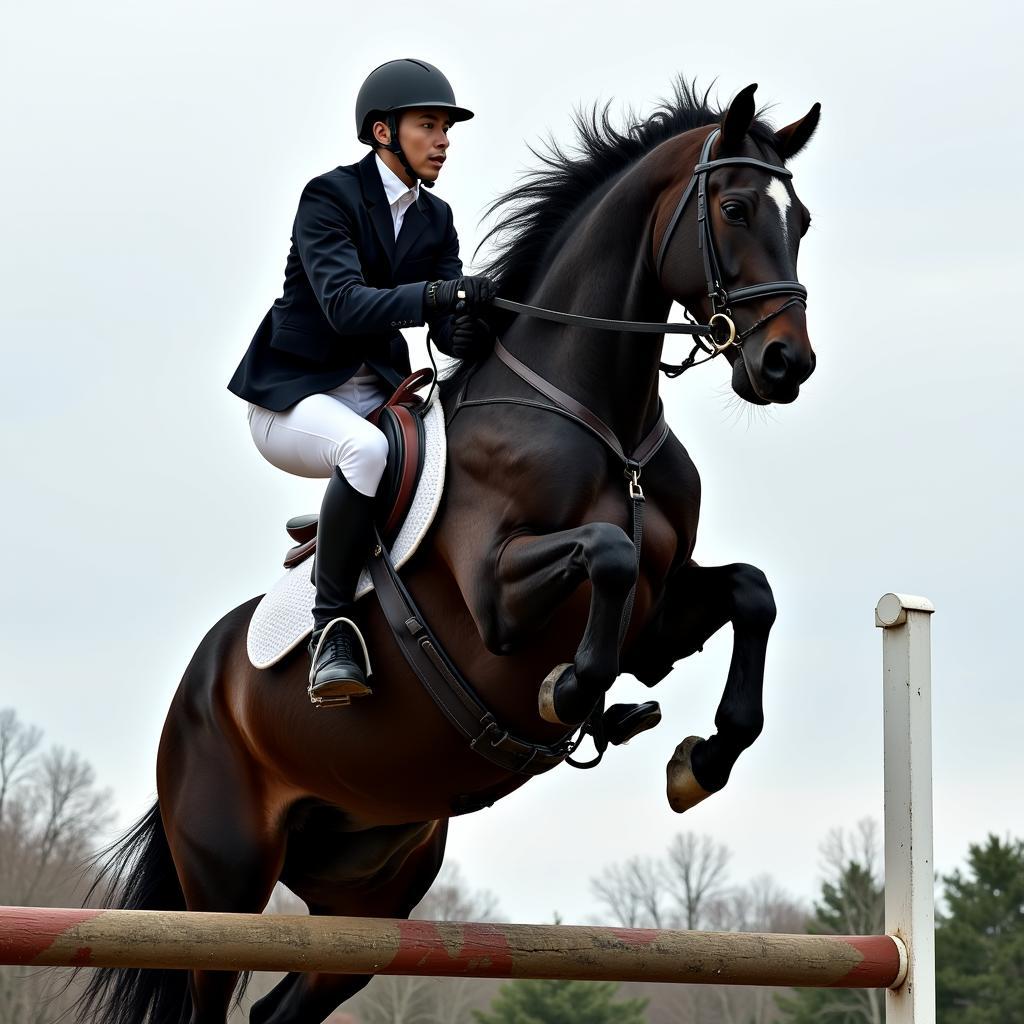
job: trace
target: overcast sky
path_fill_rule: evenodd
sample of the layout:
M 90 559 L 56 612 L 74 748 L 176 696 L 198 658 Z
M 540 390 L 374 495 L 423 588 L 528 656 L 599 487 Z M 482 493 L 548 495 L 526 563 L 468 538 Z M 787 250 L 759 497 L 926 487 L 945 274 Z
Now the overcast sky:
M 731 651 L 727 630 L 658 687 L 664 723 L 586 774 L 563 766 L 488 811 L 453 822 L 449 850 L 473 885 L 492 888 L 513 918 L 584 920 L 594 911 L 588 879 L 632 854 L 660 854 L 680 828 L 710 833 L 733 848 L 736 881 L 767 871 L 797 896 L 812 897 L 819 883 L 819 844 L 828 829 L 882 813 L 880 639 L 871 610 L 886 590 L 925 594 L 933 600 L 936 866 L 949 871 L 987 831 L 1024 835 L 1022 674 L 1019 661 L 1021 474 L 1021 255 L 1020 10 L 1004 3 L 891 3 L 502 3 L 126 2 L 10 4 L 0 39 L 0 288 L 5 396 L 0 408 L 6 584 L 0 593 L 0 702 L 86 757 L 113 792 L 123 826 L 149 807 L 161 723 L 182 670 L 210 624 L 278 579 L 288 516 L 318 508 L 322 484 L 284 475 L 258 456 L 245 425 L 245 407 L 224 386 L 280 285 L 298 193 L 309 178 L 366 153 L 354 137 L 353 98 L 367 72 L 389 58 L 417 55 L 441 67 L 476 119 L 455 126 L 437 193 L 453 206 L 466 264 L 483 232 L 482 209 L 536 162 L 527 149 L 549 131 L 570 144 L 573 106 L 611 99 L 620 124 L 627 104 L 648 112 L 681 72 L 726 100 L 752 81 L 780 127 L 822 102 L 821 128 L 793 165 L 795 188 L 815 218 L 800 255 L 818 367 L 796 404 L 753 416 L 730 401 L 724 363 L 662 384 L 670 422 L 697 462 L 705 488 L 697 558 L 704 564 L 748 560 L 768 572 L 780 610 L 768 658 L 765 730 L 722 793 L 680 819 L 664 802 L 664 765 L 680 738 L 710 731 Z M 649 691 L 624 678 L 614 699 L 649 698 Z M 421 331 L 408 331 L 416 366 L 423 361 Z

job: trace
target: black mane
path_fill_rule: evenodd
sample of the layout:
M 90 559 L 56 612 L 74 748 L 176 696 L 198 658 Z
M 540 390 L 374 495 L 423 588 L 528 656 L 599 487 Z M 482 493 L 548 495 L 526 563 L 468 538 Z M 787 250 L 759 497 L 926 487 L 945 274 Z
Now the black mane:
M 594 202 L 619 174 L 669 138 L 698 127 L 720 123 L 725 111 L 707 103 L 711 87 L 700 97 L 696 85 L 679 74 L 673 82 L 673 97 L 662 101 L 646 119 L 636 122 L 633 110 L 627 110 L 627 128 L 621 132 L 612 125 L 607 115 L 612 101 L 606 102 L 599 116 L 597 103 L 588 111 L 574 110 L 573 121 L 577 131 L 576 152 L 568 154 L 551 135 L 545 152 L 528 148 L 545 166 L 530 172 L 488 206 L 481 220 L 507 206 L 504 216 L 482 237 L 473 257 L 492 236 L 501 241 L 495 252 L 478 272 L 496 279 L 501 297 L 525 302 L 537 272 L 547 265 L 548 249 L 572 216 L 589 202 Z M 443 397 L 456 390 L 472 369 L 474 364 L 460 360 L 445 374 L 441 389 Z M 773 130 L 759 112 L 748 133 L 759 143 L 771 144 Z M 513 315 L 495 309 L 486 317 L 496 335 L 501 336 Z

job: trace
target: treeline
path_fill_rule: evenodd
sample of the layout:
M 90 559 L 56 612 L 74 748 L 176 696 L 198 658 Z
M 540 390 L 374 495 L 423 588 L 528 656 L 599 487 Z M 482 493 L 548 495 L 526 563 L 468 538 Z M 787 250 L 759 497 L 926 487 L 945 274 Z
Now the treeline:
M 824 876 L 819 895 L 806 910 L 766 876 L 737 886 L 728 877 L 729 850 L 709 837 L 685 833 L 675 837 L 661 858 L 638 857 L 609 867 L 592 883 L 595 897 L 605 911 L 598 920 L 633 927 L 796 932 L 827 934 L 880 934 L 884 929 L 884 887 L 881 837 L 876 823 L 866 819 L 850 830 L 833 830 L 821 845 Z M 874 990 L 790 989 L 731 987 L 616 985 L 558 981 L 516 981 L 502 986 L 489 1008 L 473 1012 L 477 1024 L 739 1024 L 881 1024 L 885 1018 L 884 992 Z M 990 836 L 982 843 L 969 846 L 966 866 L 940 878 L 940 901 L 936 924 L 937 1024 L 1024 1024 L 1024 841 Z
M 882 1024 L 885 994 L 873 991 L 804 990 L 541 981 L 491 982 L 477 980 L 379 977 L 330 1019 L 335 1024 L 752 1024 Z M 766 875 L 738 883 L 731 877 L 729 849 L 708 836 L 684 832 L 674 837 L 660 857 L 638 856 L 609 866 L 591 881 L 596 910 L 590 923 L 637 927 L 878 935 L 885 928 L 881 836 L 874 821 L 862 821 L 852 828 L 829 832 L 821 846 L 823 878 L 818 896 L 808 907 Z M 0 709 L 0 904 L 70 906 L 79 905 L 96 875 L 90 857 L 112 825 L 111 793 L 97 787 L 92 769 L 77 755 L 56 746 L 44 747 L 42 732 Z M 940 900 L 936 931 L 938 1024 L 1024 1024 L 1024 841 L 993 836 L 969 847 L 964 867 L 938 879 Z M 42 1024 L 58 1020 L 73 998 L 65 972 L 0 967 L 0 1024 Z M 441 920 L 505 920 L 493 893 L 471 889 L 455 866 L 448 866 L 413 916 Z M 256 975 L 232 1015 L 232 1022 L 246 1021 L 251 1004 L 280 980 L 278 975 Z M 288 890 L 278 886 L 267 912 L 303 913 L 306 909 Z

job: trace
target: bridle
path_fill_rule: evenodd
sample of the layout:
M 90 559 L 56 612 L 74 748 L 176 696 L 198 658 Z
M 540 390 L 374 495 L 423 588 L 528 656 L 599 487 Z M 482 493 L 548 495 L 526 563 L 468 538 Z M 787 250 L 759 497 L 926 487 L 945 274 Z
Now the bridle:
M 681 196 L 663 235 L 655 264 L 656 275 L 660 278 L 669 243 L 692 194 L 697 192 L 697 223 L 698 247 L 702 253 L 707 295 L 711 310 L 709 325 L 714 325 L 718 319 L 725 323 L 729 332 L 727 340 L 720 343 L 712 336 L 711 343 L 714 349 L 709 358 L 731 345 L 739 348 L 745 339 L 784 310 L 796 304 L 806 306 L 807 289 L 797 280 L 780 280 L 741 287 L 729 292 L 725 286 L 708 208 L 707 193 L 708 174 L 712 171 L 723 166 L 751 166 L 768 172 L 778 178 L 792 178 L 792 172 L 784 167 L 754 158 L 738 156 L 710 160 L 711 149 L 722 130 L 716 127 L 706 138 L 688 184 Z M 744 331 L 737 334 L 732 309 L 734 305 L 775 295 L 791 296 L 780 307 L 758 320 Z M 695 363 L 696 347 L 690 358 L 672 372 L 661 364 L 671 376 L 676 376 Z
M 660 364 L 661 369 L 670 377 L 678 376 L 690 367 L 707 361 L 732 346 L 739 348 L 744 340 L 786 309 L 797 304 L 806 306 L 807 289 L 796 280 L 780 280 L 736 288 L 730 292 L 725 287 L 707 204 L 707 183 L 710 172 L 723 166 L 753 166 L 780 178 L 791 178 L 793 173 L 784 167 L 749 157 L 729 157 L 709 160 L 712 145 L 722 130 L 716 127 L 704 141 L 698 161 L 667 225 L 659 247 L 655 265 L 656 275 L 660 278 L 669 243 L 693 193 L 697 193 L 698 247 L 702 253 L 707 292 L 711 313 L 708 324 L 671 322 L 659 323 L 602 319 L 557 311 L 500 298 L 491 300 L 494 306 L 516 313 L 568 324 L 629 333 L 688 334 L 695 336 L 695 344 L 689 356 L 680 364 Z M 734 305 L 776 295 L 790 296 L 786 302 L 741 332 L 737 332 L 732 310 Z M 700 351 L 707 353 L 704 359 L 696 359 Z

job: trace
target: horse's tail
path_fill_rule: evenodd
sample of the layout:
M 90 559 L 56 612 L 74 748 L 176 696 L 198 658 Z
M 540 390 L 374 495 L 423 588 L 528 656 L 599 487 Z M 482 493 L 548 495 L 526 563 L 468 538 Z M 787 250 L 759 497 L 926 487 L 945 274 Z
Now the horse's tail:
M 148 812 L 122 836 L 98 854 L 96 860 L 105 860 L 86 900 L 101 886 L 106 890 L 102 906 L 109 909 L 184 910 L 185 901 L 171 856 L 158 805 L 154 803 Z M 189 972 L 181 970 L 110 969 L 95 969 L 77 1006 L 77 1020 L 85 1024 L 177 1024 L 189 1016 L 182 1011 L 189 1005 Z

